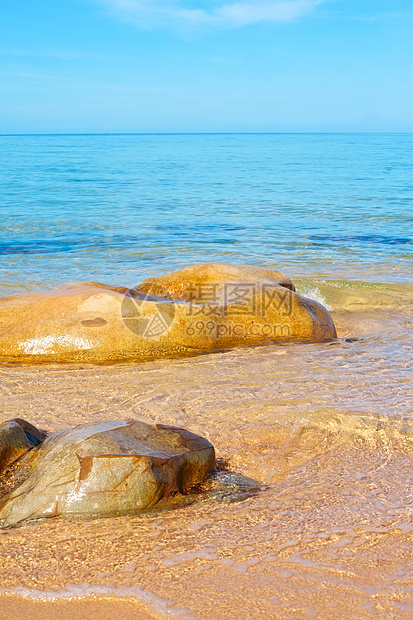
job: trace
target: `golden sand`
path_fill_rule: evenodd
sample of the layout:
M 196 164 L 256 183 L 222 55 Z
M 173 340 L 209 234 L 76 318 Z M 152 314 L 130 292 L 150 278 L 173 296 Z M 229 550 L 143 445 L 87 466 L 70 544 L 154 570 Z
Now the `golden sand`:
M 77 620 L 81 619 L 96 620 L 113 620 L 113 618 L 119 618 L 123 620 L 157 620 L 164 616 L 154 613 L 134 599 L 126 600 L 120 600 L 113 597 L 91 599 L 47 602 L 43 601 L 31 601 L 15 596 L 6 596 L 0 602 L 0 618 L 13 618 L 17 620 L 25 620 L 29 618 L 47 620 Z
M 413 398 L 411 388 L 412 318 L 398 298 L 392 307 L 366 307 L 352 293 L 332 315 L 339 329 L 339 339 L 330 343 L 275 345 L 235 350 L 192 358 L 105 366 L 0 366 L 1 420 L 19 416 L 49 431 L 90 421 L 135 418 L 146 422 L 179 425 L 208 438 L 215 446 L 218 458 L 233 472 L 260 482 L 257 491 L 248 495 L 235 485 L 214 489 L 207 484 L 200 493 L 172 510 L 84 522 L 52 520 L 0 532 L 1 593 L 0 617 L 85 618 L 206 618 L 271 619 L 411 618 L 413 614 L 413 467 Z

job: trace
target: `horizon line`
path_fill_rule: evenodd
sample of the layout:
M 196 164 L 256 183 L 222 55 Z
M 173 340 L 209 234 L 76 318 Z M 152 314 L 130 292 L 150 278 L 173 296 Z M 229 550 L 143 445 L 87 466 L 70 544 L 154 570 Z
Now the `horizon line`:
M 216 132 L 191 131 L 175 132 L 169 132 L 164 132 L 49 132 L 45 133 L 41 132 L 37 133 L 0 133 L 0 137 L 37 136 L 109 136 L 156 135 L 315 135 L 338 134 L 342 135 L 367 134 L 373 135 L 378 134 L 389 134 L 408 135 L 413 134 L 413 131 L 260 131 L 236 131 L 230 132 L 226 131 Z

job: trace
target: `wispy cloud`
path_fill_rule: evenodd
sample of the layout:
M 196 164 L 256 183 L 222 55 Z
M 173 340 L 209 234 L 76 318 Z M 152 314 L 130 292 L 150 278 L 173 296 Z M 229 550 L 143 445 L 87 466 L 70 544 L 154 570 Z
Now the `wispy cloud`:
M 282 22 L 291 21 L 308 14 L 327 0 L 280 0 L 273 2 L 258 1 L 254 2 L 231 2 L 208 0 L 201 2 L 191 2 L 187 0 L 98 0 L 117 14 L 145 28 L 160 27 L 177 27 L 196 28 L 206 26 L 214 26 L 230 28 L 235 28 L 261 22 Z M 202 4 L 202 7 L 193 6 Z

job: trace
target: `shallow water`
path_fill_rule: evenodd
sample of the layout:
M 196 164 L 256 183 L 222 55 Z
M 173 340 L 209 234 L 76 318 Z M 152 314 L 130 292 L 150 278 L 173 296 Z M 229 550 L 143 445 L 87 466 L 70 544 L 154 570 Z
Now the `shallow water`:
M 8 231 L 4 236 L 1 283 L 3 294 L 73 280 L 102 280 L 112 284 L 130 284 L 186 264 L 214 259 L 275 266 L 292 276 L 299 291 L 329 307 L 338 331 L 338 339 L 328 343 L 271 345 L 237 349 L 192 358 L 101 366 L 86 365 L 0 366 L 0 419 L 23 417 L 47 431 L 96 420 L 131 418 L 182 426 L 207 437 L 214 444 L 222 467 L 258 482 L 252 492 L 228 483 L 225 472 L 169 511 L 83 522 L 49 521 L 0 532 L 1 606 L 28 600 L 55 601 L 56 613 L 66 614 L 59 605 L 79 602 L 85 597 L 135 604 L 135 617 L 220 618 L 411 618 L 413 613 L 413 453 L 412 328 L 411 193 L 408 184 L 412 136 L 327 136 L 85 137 L 37 137 L 24 138 L 8 137 L 10 182 L 21 189 L 6 194 Z M 22 179 L 21 172 L 37 168 L 36 176 Z
M 411 318 L 407 307 L 363 310 L 363 288 L 346 296 L 341 288 L 342 306 L 331 312 L 339 330 L 339 340 L 329 343 L 264 346 L 201 356 L 196 358 L 99 367 L 75 366 L 2 367 L 1 419 L 19 415 L 50 431 L 87 421 L 135 417 L 145 421 L 181 425 L 209 438 L 229 470 L 260 482 L 258 491 L 246 497 L 236 488 L 230 493 L 212 493 L 208 486 L 188 504 L 166 512 L 77 523 L 50 521 L 0 533 L 3 591 L 36 598 L 44 590 L 46 600 L 103 594 L 106 587 L 112 595 L 136 599 L 164 617 L 211 618 L 310 617 L 331 618 L 354 617 L 411 617 L 413 512 L 412 474 L 413 430 L 411 375 Z M 326 295 L 327 303 L 334 304 L 332 296 Z M 346 307 L 356 305 L 354 313 Z
M 391 282 L 413 281 L 412 208 L 413 134 L 299 134 L 223 135 L 198 135 L 0 136 L 1 235 L 0 240 L 1 273 L 0 292 L 26 288 L 34 289 L 70 281 L 98 281 L 132 286 L 147 277 L 209 259 L 282 268 L 292 277 L 309 276 Z

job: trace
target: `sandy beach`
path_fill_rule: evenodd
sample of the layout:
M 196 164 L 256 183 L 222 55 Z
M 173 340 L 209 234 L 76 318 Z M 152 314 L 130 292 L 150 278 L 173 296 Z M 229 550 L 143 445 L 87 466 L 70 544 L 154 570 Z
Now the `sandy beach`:
M 321 291 L 332 310 L 339 338 L 329 343 L 293 343 L 245 348 L 190 358 L 103 366 L 77 365 L 0 366 L 2 419 L 20 416 L 50 432 L 94 420 L 135 419 L 181 426 L 208 438 L 215 446 L 221 471 L 196 492 L 168 510 L 83 522 L 52 520 L 0 531 L 0 557 L 2 568 L 0 617 L 108 618 L 120 613 L 125 618 L 316 618 L 409 618 L 412 614 L 413 563 L 412 478 L 413 426 L 408 352 L 411 348 L 411 286 L 381 287 L 371 294 L 371 286 L 359 284 L 342 288 L 330 284 Z M 257 488 L 247 493 L 239 482 L 244 477 L 257 481 Z
M 117 616 L 127 620 L 157 620 L 164 617 L 149 610 L 146 605 L 142 605 L 135 599 L 118 599 L 114 597 L 88 599 L 84 600 L 56 601 L 52 603 L 43 601 L 33 601 L 14 596 L 8 596 L 2 599 L 0 609 L 0 618 L 16 618 L 20 619 L 29 618 L 42 618 L 46 620 L 51 620 L 55 619 L 64 620 L 79 618 L 89 618 L 93 620 L 109 620 Z

